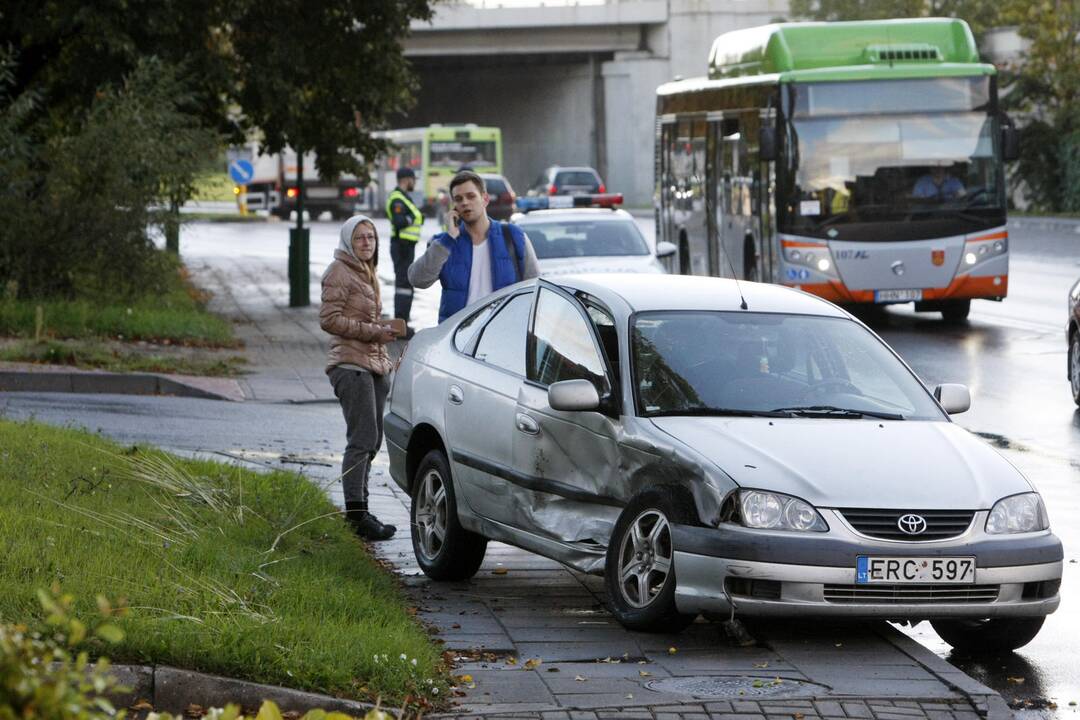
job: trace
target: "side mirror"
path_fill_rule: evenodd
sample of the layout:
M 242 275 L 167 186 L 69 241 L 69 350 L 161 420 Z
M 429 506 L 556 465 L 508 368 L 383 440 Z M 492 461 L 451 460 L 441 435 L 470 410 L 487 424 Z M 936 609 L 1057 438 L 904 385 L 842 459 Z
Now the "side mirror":
M 762 125 L 759 135 L 759 158 L 763 161 L 772 161 L 776 160 L 777 153 L 775 129 L 767 125 Z
M 677 251 L 677 246 L 671 242 L 661 241 L 656 244 L 656 258 L 663 258 L 673 256 Z
M 576 379 L 557 382 L 550 385 L 548 391 L 548 403 L 551 408 L 560 411 L 594 411 L 599 409 L 600 403 L 599 395 L 595 387 L 590 381 L 582 379 Z
M 1001 116 L 1001 137 L 1002 155 L 1003 161 L 1008 162 L 1014 161 L 1018 159 L 1020 155 L 1019 140 L 1019 134 L 1012 119 L 1003 113 Z
M 946 412 L 951 415 L 963 413 L 970 409 L 971 405 L 971 398 L 969 390 L 964 384 L 940 384 L 934 388 L 934 396 L 938 401 Z

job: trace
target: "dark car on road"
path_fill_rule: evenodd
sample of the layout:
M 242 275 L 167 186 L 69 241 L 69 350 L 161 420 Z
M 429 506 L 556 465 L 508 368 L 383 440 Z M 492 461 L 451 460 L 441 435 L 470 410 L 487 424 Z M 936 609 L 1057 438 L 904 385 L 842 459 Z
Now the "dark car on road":
M 552 196 L 557 195 L 602 194 L 607 192 L 604 184 L 598 172 L 594 168 L 584 166 L 574 167 L 551 166 L 542 172 L 528 192 L 529 196 L 544 195 Z
M 1072 395 L 1075 402 L 1080 406 L 1080 279 L 1070 289 L 1068 304 L 1069 310 L 1069 317 L 1067 327 L 1068 355 L 1068 377 L 1070 381 Z
M 481 174 L 490 198 L 488 209 L 488 215 L 495 220 L 508 220 L 515 211 L 515 203 L 516 195 L 508 180 L 504 176 L 496 174 Z

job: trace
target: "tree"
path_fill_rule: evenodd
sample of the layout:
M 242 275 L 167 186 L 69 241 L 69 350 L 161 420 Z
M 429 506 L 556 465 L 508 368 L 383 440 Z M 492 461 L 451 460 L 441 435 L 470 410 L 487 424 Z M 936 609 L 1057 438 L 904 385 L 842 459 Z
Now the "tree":
M 1000 4 L 989 0 L 792 0 L 790 6 L 792 17 L 828 21 L 861 20 L 894 18 L 949 17 L 964 19 L 969 25 L 980 48 L 983 33 L 999 24 Z
M 1020 175 L 1026 182 L 1035 206 L 1052 211 L 1080 211 L 1080 2 L 1073 0 L 1007 0 L 1002 11 L 1003 21 L 1017 26 L 1019 34 L 1031 43 L 1019 61 L 1006 67 L 1006 77 L 1011 80 L 1005 100 L 1010 109 L 1022 112 Z
M 120 85 L 142 58 L 152 56 L 181 69 L 192 97 L 190 109 L 203 126 L 223 133 L 234 142 L 257 130 L 267 150 L 278 151 L 285 145 L 316 153 L 319 171 L 329 177 L 345 170 L 361 170 L 351 153 L 373 156 L 382 146 L 369 133 L 409 107 L 416 84 L 399 44 L 414 19 L 430 19 L 432 0 L 98 0 L 89 4 L 73 0 L 9 0 L 0 11 L 0 47 L 12 47 L 19 58 L 12 95 L 30 91 L 40 94 L 39 110 L 57 132 L 74 132 L 73 120 L 89 107 L 102 85 Z

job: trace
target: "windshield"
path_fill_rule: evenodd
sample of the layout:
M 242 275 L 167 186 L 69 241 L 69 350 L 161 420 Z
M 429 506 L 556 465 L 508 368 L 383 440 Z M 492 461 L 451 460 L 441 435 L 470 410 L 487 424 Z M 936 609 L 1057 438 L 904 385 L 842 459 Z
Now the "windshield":
M 861 412 L 870 417 L 900 416 L 904 419 L 941 420 L 943 415 L 916 377 L 876 338 L 860 324 L 845 318 L 740 312 L 675 311 L 638 314 L 633 323 L 631 338 L 635 388 L 639 410 L 646 416 L 669 415 L 770 413 L 777 412 L 850 418 Z M 836 411 L 853 411 L 845 415 Z
M 945 79 L 819 84 L 796 87 L 793 117 L 789 125 L 786 201 L 783 205 L 783 230 L 794 234 L 862 241 L 916 239 L 976 231 L 1004 223 L 1004 192 L 994 138 L 996 124 L 986 110 L 987 78 L 953 78 Z
M 649 255 L 649 249 L 643 236 L 632 220 L 606 220 L 598 220 L 522 223 L 521 227 L 529 237 L 538 259 L 599 256 Z
M 463 165 L 480 166 L 495 166 L 497 162 L 496 142 L 492 140 L 480 141 L 469 140 L 441 141 L 432 140 L 430 146 L 430 152 L 431 166 L 457 168 Z

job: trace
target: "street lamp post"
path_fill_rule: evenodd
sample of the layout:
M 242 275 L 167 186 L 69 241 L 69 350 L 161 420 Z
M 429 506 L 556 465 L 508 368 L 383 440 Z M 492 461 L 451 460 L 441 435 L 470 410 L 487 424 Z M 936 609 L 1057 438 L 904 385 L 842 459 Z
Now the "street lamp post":
M 290 284 L 289 303 L 290 307 L 305 307 L 310 305 L 310 275 L 309 264 L 310 242 L 310 230 L 303 225 L 304 203 L 304 161 L 302 152 L 298 150 L 297 189 L 297 220 L 296 227 L 290 229 L 290 240 L 288 262 L 289 286 Z

